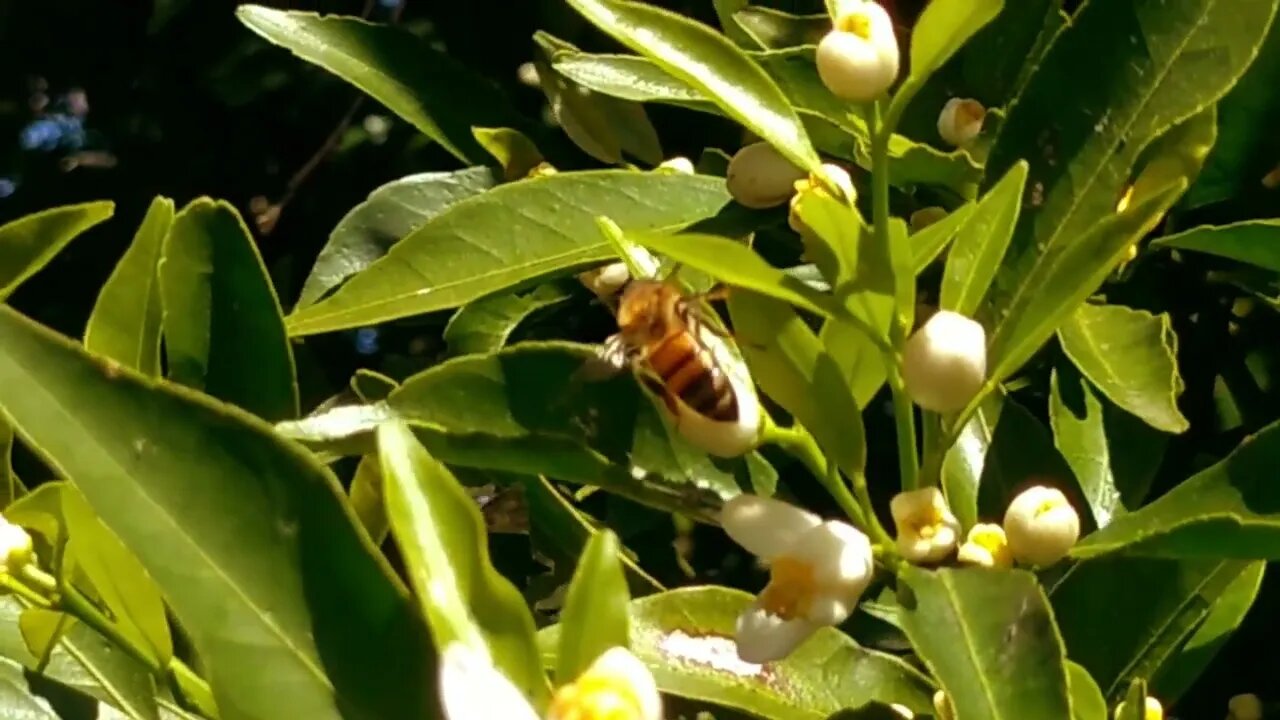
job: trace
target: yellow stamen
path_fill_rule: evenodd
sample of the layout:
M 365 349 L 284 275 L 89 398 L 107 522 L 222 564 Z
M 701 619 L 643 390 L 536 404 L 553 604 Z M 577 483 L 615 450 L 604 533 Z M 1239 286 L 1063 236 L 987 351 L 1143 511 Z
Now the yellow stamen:
M 851 12 L 838 19 L 836 23 L 836 29 L 840 31 L 854 34 L 865 40 L 871 40 L 871 21 L 865 14 L 858 12 Z
M 561 687 L 555 693 L 548 709 L 547 717 L 551 720 L 639 720 L 642 716 L 641 704 L 630 685 L 623 679 L 611 675 L 587 673 L 575 682 Z
M 774 561 L 771 566 L 771 578 L 769 583 L 759 596 L 761 606 L 771 614 L 785 620 L 789 620 L 805 615 L 816 592 L 816 584 L 812 567 L 807 563 L 788 557 L 782 557 Z

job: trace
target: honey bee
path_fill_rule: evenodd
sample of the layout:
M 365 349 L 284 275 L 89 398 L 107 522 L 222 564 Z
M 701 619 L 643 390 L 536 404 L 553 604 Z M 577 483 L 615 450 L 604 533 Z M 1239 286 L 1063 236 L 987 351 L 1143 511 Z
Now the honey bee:
M 636 278 L 623 289 L 616 313 L 619 331 L 607 339 L 597 357 L 603 374 L 612 374 L 627 368 L 633 369 L 653 392 L 662 397 L 668 409 L 678 418 L 678 402 L 705 418 L 718 422 L 738 422 L 740 415 L 740 405 L 731 381 L 701 334 L 704 330 L 725 337 L 724 331 L 705 322 L 699 302 L 722 297 L 724 290 L 688 296 L 674 285 L 662 280 Z

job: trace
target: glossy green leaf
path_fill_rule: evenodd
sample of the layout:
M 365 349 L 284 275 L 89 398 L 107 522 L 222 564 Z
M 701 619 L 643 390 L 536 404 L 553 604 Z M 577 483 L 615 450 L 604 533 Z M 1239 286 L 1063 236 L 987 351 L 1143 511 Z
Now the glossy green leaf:
M 1095 681 L 1083 667 L 1073 662 L 1067 661 L 1068 684 L 1071 698 L 1072 720 L 1108 720 L 1109 714 L 1107 703 Z
M 1176 434 L 1186 431 L 1190 425 L 1177 406 L 1177 399 L 1185 386 L 1176 366 L 1177 340 L 1168 314 L 1157 315 L 1117 305 L 1096 305 L 1086 303 L 1077 308 L 1057 331 L 1064 352 L 1088 379 L 1115 404 L 1141 418 L 1152 426 L 1165 432 Z
M 158 667 L 165 667 L 172 656 L 173 649 L 164 602 L 158 589 L 143 567 L 114 534 L 104 527 L 80 492 L 68 486 L 61 494 L 69 541 L 66 552 L 92 584 L 102 602 L 116 622 L 119 629 L 134 645 L 153 659 Z
M 478 143 L 491 155 L 503 172 L 503 178 L 508 181 L 514 181 L 525 177 L 544 161 L 541 152 L 529 137 L 518 131 L 510 128 L 490 128 L 472 127 L 472 133 Z
M 940 308 L 969 316 L 976 314 L 995 275 L 1013 234 L 1021 208 L 1028 167 L 1024 161 L 1014 164 L 1002 179 L 984 196 L 958 230 L 949 252 L 940 291 Z
M 298 412 L 298 391 L 291 347 L 285 334 L 279 302 L 253 238 L 232 205 L 202 197 L 179 211 L 164 245 L 159 270 L 167 364 L 170 379 L 224 400 L 272 421 L 295 417 Z
M 355 206 L 339 221 L 317 258 L 294 308 L 295 313 L 311 305 L 350 276 L 360 272 L 387 253 L 395 244 L 455 203 L 483 192 L 494 186 L 496 180 L 488 167 L 475 167 L 451 172 L 429 172 L 407 176 L 381 186 L 373 191 L 365 201 Z
M 910 52 L 910 78 L 916 82 L 921 82 L 948 61 L 971 37 L 994 19 L 1003 9 L 1003 0 L 934 0 L 925 7 L 913 29 Z
M 767 49 L 783 49 L 803 45 L 816 45 L 832 27 L 831 17 L 827 13 L 797 15 L 784 12 L 769 7 L 749 5 L 733 13 L 732 20 L 755 41 L 759 47 Z
M 162 306 L 158 275 L 158 266 L 165 239 L 173 223 L 175 211 L 173 201 L 162 196 L 153 200 L 130 246 L 100 291 L 84 332 L 84 345 L 90 352 L 107 357 L 147 375 L 158 376 L 161 370 L 160 357 L 162 322 Z
M 648 57 L 670 74 L 699 90 L 705 98 L 714 102 L 727 114 L 767 141 L 800 168 L 817 172 L 821 163 L 798 116 L 774 81 L 754 62 L 728 40 L 712 29 L 674 13 L 652 6 L 625 0 L 568 0 L 572 6 L 599 28 L 633 50 Z
M 1280 424 L 1273 424 L 1246 439 L 1224 460 L 1198 473 L 1140 510 L 1116 519 L 1106 528 L 1083 539 L 1071 552 L 1077 557 L 1086 558 L 1117 551 L 1139 555 L 1161 557 L 1217 557 L 1247 559 L 1280 559 L 1280 488 L 1272 481 L 1274 469 L 1280 461 Z
M 923 272 L 950 244 L 969 220 L 977 206 L 971 201 L 955 209 L 944 218 L 909 235 L 912 248 L 916 274 Z
M 1257 598 L 1266 568 L 1267 562 L 1257 561 L 1247 565 L 1211 603 L 1207 611 L 1190 636 L 1162 668 L 1161 673 L 1153 679 L 1154 694 L 1169 704 L 1173 703 L 1196 681 L 1241 624 Z
M 755 598 L 745 592 L 721 587 L 689 587 L 658 594 L 631 602 L 632 649 L 653 673 L 660 690 L 675 696 L 712 703 L 770 720 L 819 720 L 841 709 L 877 702 L 901 704 L 916 712 L 927 712 L 931 706 L 932 686 L 923 674 L 895 656 L 864 648 L 834 629 L 822 628 L 786 659 L 760 666 L 739 660 L 733 638 L 737 617 Z M 539 632 L 539 645 L 544 649 L 544 662 L 550 664 L 559 641 L 560 626 L 552 626 Z
M 154 382 L 126 369 L 95 360 L 71 342 L 32 323 L 11 310 L 0 308 L 0 385 L 39 388 L 40 392 L 0 395 L 0 408 L 40 457 L 82 491 L 100 518 L 135 554 L 160 587 L 204 661 L 224 720 L 304 714 L 314 718 L 338 718 L 352 711 L 371 718 L 426 710 L 434 703 L 421 682 L 427 660 L 426 637 L 407 597 L 356 527 L 333 477 L 306 453 L 279 438 L 253 416 L 171 384 Z M 380 662 L 390 652 L 403 659 L 391 666 Z
M 389 533 L 390 527 L 385 504 L 384 483 L 378 458 L 374 455 L 365 455 L 360 461 L 353 476 L 348 492 L 350 504 L 354 513 L 375 545 L 381 545 Z
M 748 7 L 749 0 L 712 0 L 712 5 L 723 33 L 727 37 L 740 47 L 747 48 L 760 48 L 758 42 L 743 30 L 733 17 L 736 13 Z
M 12 452 L 15 442 L 13 430 L 4 419 L 0 417 L 0 509 L 6 508 L 23 493 L 23 487 L 12 465 Z
M 1084 4 L 1059 35 L 1007 115 L 986 165 L 990 184 L 1021 158 L 1029 161 L 1034 212 L 1023 213 L 997 284 L 1002 293 L 1011 293 L 1042 254 L 1058 252 L 1061 246 L 1076 247 L 1100 219 L 1112 215 L 1141 151 L 1171 127 L 1207 109 L 1228 90 L 1252 60 L 1276 9 L 1273 0 L 1173 0 L 1159 3 L 1095 2 Z M 1202 162 L 1211 142 L 1190 150 Z M 1071 112 L 1063 112 L 1063 97 L 1070 97 Z
M 941 470 L 941 483 L 950 506 L 964 528 L 969 528 L 979 522 L 978 507 L 979 484 L 985 468 L 986 460 L 994 435 L 1004 401 L 1003 395 L 994 392 L 985 399 L 958 434 L 956 441 L 945 453 Z
M 525 318 L 545 308 L 561 303 L 571 297 L 567 291 L 553 284 L 541 285 L 527 294 L 505 294 L 486 297 L 472 302 L 459 309 L 450 320 L 444 331 L 443 336 L 451 355 L 494 352 L 506 345 L 510 335 Z
M 1208 559 L 1169 560 L 1142 558 L 1112 557 L 1085 561 L 1074 566 L 1051 588 L 1050 597 L 1069 656 L 1087 669 L 1111 704 L 1123 698 L 1131 679 L 1158 677 L 1163 670 L 1209 613 L 1217 598 L 1221 597 L 1248 566 L 1248 562 Z
M 721 178 L 626 171 L 590 171 L 558 174 L 511 183 L 456 203 L 430 220 L 325 300 L 292 314 L 287 321 L 291 335 L 306 335 L 374 324 L 412 315 L 456 307 L 504 289 L 531 283 L 553 274 L 612 258 L 612 251 L 597 231 L 596 218 L 605 214 L 627 231 L 681 226 L 716 214 L 730 200 Z
M 867 451 L 861 413 L 853 393 L 847 385 L 845 374 L 806 323 L 786 303 L 753 293 L 732 293 L 727 302 L 736 336 L 753 378 L 764 393 L 781 406 L 814 435 L 819 444 L 845 473 L 852 476 L 865 470 Z
M 558 686 L 571 682 L 590 666 L 592 662 L 611 647 L 630 647 L 628 605 L 630 598 L 626 580 L 619 558 L 621 548 L 616 535 L 607 529 L 594 534 L 586 545 L 569 586 L 560 618 L 560 639 L 556 657 L 555 679 Z
M 1099 527 L 1105 527 L 1115 516 L 1140 506 L 1159 467 L 1169 437 L 1119 409 L 1097 393 L 1073 367 L 1055 367 L 1050 383 L 1049 416 L 1056 446 L 1076 476 Z
M 1068 718 L 1071 714 L 1064 650 L 1051 609 L 1033 574 L 1023 571 L 996 571 L 981 569 L 945 569 L 931 571 L 910 567 L 902 578 L 908 598 L 901 622 L 916 652 L 938 679 L 959 719 Z
M 487 127 L 511 126 L 518 117 L 500 90 L 439 49 L 401 27 L 367 22 L 358 18 L 283 11 L 256 5 L 239 6 L 236 15 L 253 32 L 338 76 L 366 92 L 464 162 L 476 164 L 484 159 L 484 153 L 470 133 L 471 125 Z
M 539 669 L 533 619 L 517 589 L 491 566 L 482 516 L 473 501 L 453 475 L 421 446 L 406 425 L 394 422 L 380 426 L 377 433 L 380 463 L 385 475 L 387 508 L 392 530 L 408 566 L 408 573 L 438 646 L 460 641 L 491 654 L 498 667 L 539 707 L 550 696 L 546 678 Z
M 1160 247 L 1185 250 L 1209 254 L 1249 264 L 1274 272 L 1280 272 L 1280 219 L 1250 220 L 1222 226 L 1201 226 L 1158 239 L 1152 243 L 1152 247 Z
M 101 201 L 54 208 L 19 218 L 0 227 L 0 301 L 6 299 L 21 284 L 51 261 L 71 240 L 112 216 L 114 212 L 114 203 Z
M 47 663 L 58 640 L 71 628 L 75 621 L 71 616 L 58 611 L 37 607 L 27 607 L 18 618 L 19 629 L 29 652 L 38 659 L 38 667 Z

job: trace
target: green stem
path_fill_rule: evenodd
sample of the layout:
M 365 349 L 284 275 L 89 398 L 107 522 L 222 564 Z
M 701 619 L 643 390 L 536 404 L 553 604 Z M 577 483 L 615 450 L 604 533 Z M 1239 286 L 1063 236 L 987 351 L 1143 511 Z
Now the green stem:
M 47 597 L 32 589 L 20 580 L 6 573 L 0 576 L 0 586 L 12 592 L 23 600 L 37 607 L 43 608 L 47 608 L 51 607 L 51 603 Z
M 936 413 L 926 412 L 922 416 L 923 452 L 923 459 L 919 482 L 922 487 L 936 486 L 940 484 L 941 465 L 948 445 L 943 445 L 943 434 L 942 417 Z
M 861 528 L 865 528 L 866 522 L 863 512 L 846 485 L 840 479 L 838 468 L 823 454 L 809 431 L 798 423 L 789 428 L 782 428 L 770 423 L 766 428 L 763 441 L 775 445 L 803 463 L 806 467 L 827 490 L 850 519 Z

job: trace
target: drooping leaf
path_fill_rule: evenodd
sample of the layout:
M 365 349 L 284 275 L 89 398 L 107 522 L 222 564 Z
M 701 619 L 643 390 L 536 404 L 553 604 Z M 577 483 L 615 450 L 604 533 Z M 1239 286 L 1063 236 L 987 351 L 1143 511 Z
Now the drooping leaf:
M 633 50 L 650 58 L 664 70 L 697 89 L 726 113 L 772 145 L 799 168 L 817 172 L 821 163 L 802 122 L 775 83 L 761 68 L 728 40 L 710 28 L 672 12 L 628 0 L 568 0 L 572 6 L 599 28 Z
M 986 194 L 959 228 L 949 251 L 940 292 L 940 308 L 972 317 L 978 310 L 997 271 L 1014 231 L 1021 208 L 1021 202 L 1027 174 L 1027 163 L 1019 162 L 1013 165 L 1004 178 Z
M 445 53 L 434 48 L 405 29 L 391 25 L 369 23 L 358 18 L 283 11 L 261 6 L 245 5 L 237 8 L 237 18 L 256 34 L 337 75 L 367 93 L 467 164 L 478 164 L 485 156 L 469 131 L 472 126 L 494 127 L 511 126 L 520 119 L 498 88 Z
M 171 384 L 150 380 L 128 370 L 93 359 L 72 343 L 0 307 L 0 385 L 39 388 L 39 393 L 3 393 L 0 406 L 30 447 L 81 490 L 100 518 L 136 555 L 161 588 L 204 661 L 224 720 L 302 714 L 315 718 L 339 718 L 349 711 L 376 717 L 411 711 L 424 714 L 433 703 L 422 684 L 427 656 L 424 633 L 406 595 L 357 529 L 333 477 L 306 453 L 282 440 L 253 416 Z M 389 652 L 402 659 L 391 666 L 380 661 Z
M 104 356 L 147 375 L 156 376 L 160 375 L 160 343 L 162 327 L 162 308 L 158 274 L 158 267 L 164 242 L 173 222 L 175 213 L 173 201 L 162 196 L 153 200 L 130 246 L 102 288 L 88 321 L 84 335 L 84 346 L 91 352 Z
M 755 599 L 749 594 L 724 587 L 689 587 L 658 594 L 631 602 L 632 650 L 653 672 L 660 690 L 674 696 L 708 702 L 771 720 L 819 720 L 846 707 L 855 707 L 871 702 L 898 703 L 916 712 L 929 711 L 933 689 L 926 677 L 905 662 L 889 654 L 864 648 L 836 630 L 823 628 L 785 660 L 759 665 L 740 661 L 733 639 L 736 618 Z M 552 664 L 561 629 L 554 625 L 539 632 L 539 644 L 544 652 L 544 663 Z
M 363 326 L 417 314 L 456 307 L 506 288 L 526 285 L 554 274 L 611 258 L 611 250 L 596 228 L 596 218 L 605 214 L 627 231 L 681 226 L 713 215 L 730 200 L 721 178 L 623 171 L 590 171 L 558 174 L 511 183 L 449 206 L 324 300 L 290 315 L 287 321 L 290 335 L 305 335 Z
M 929 571 L 911 566 L 903 575 L 906 611 L 902 615 L 902 625 L 916 652 L 938 679 L 959 718 L 1067 718 L 1071 716 L 1065 653 L 1048 601 L 1031 572 L 978 569 L 944 569 Z M 1016 675 L 1018 682 L 1007 681 Z
M 87 230 L 111 217 L 114 212 L 114 203 L 102 201 L 54 208 L 20 218 L 0 227 L 0 301 L 4 300 L 26 280 L 46 265 L 72 240 Z
M 1141 418 L 1153 427 L 1169 433 L 1178 434 L 1188 429 L 1189 423 L 1177 408 L 1177 399 L 1184 387 L 1176 365 L 1177 339 L 1167 314 L 1157 315 L 1116 305 L 1096 305 L 1086 303 L 1077 308 L 1057 331 L 1064 352 L 1088 379 L 1115 404 Z
M 1050 597 L 1069 656 L 1087 669 L 1111 704 L 1123 698 L 1131 679 L 1157 677 L 1209 613 L 1214 603 L 1248 567 L 1248 562 L 1207 559 L 1170 560 L 1141 558 L 1112 557 L 1091 560 L 1074 565 L 1052 588 Z
M 569 299 L 571 295 L 562 288 L 552 284 L 543 285 L 524 295 L 510 294 L 489 296 L 472 302 L 459 309 L 450 320 L 442 335 L 452 355 L 493 352 L 505 346 L 510 335 L 523 320 L 533 313 Z
M 1095 681 L 1084 668 L 1076 663 L 1068 661 L 1067 666 L 1068 682 L 1071 696 L 1072 720 L 1107 720 L 1109 715 L 1107 703 Z
M 942 66 L 976 33 L 995 18 L 1002 10 L 1004 0 L 934 0 L 925 7 L 913 29 L 910 52 L 910 77 L 912 82 L 921 82 Z
M 1118 551 L 1152 557 L 1213 557 L 1247 559 L 1280 559 L 1280 488 L 1272 481 L 1274 469 L 1280 461 L 1280 424 L 1273 424 L 1243 441 L 1226 459 L 1198 473 L 1142 509 L 1116 519 L 1107 527 L 1083 539 L 1071 552 L 1075 557 L 1086 558 Z
M 284 330 L 280 305 L 260 254 L 244 222 L 231 204 L 202 197 L 180 210 L 165 241 L 159 271 L 167 365 L 169 378 L 274 421 L 295 417 L 298 412 L 298 391 L 292 352 Z
M 407 176 L 376 188 L 364 202 L 353 207 L 338 223 L 317 258 L 294 307 L 295 313 L 315 303 L 330 290 L 383 256 L 397 243 L 454 203 L 485 191 L 496 183 L 492 171 L 486 167 L 474 167 L 452 172 L 429 172 Z
M 1152 246 L 1201 252 L 1242 262 L 1275 272 L 1280 272 L 1280 219 L 1250 220 L 1222 226 L 1201 226 L 1155 240 Z
M 394 422 L 382 425 L 377 432 L 380 464 L 384 471 L 387 507 L 392 530 L 409 568 L 409 575 L 438 646 L 460 641 L 491 655 L 495 663 L 538 708 L 550 697 L 547 682 L 539 668 L 533 619 L 517 589 L 490 564 L 483 520 L 477 507 L 453 475 L 421 446 L 405 424 Z
M 616 535 L 607 529 L 593 535 L 586 545 L 569 586 L 560 618 L 560 639 L 556 657 L 555 679 L 558 685 L 571 682 L 587 669 L 596 658 L 612 647 L 630 647 L 630 632 L 628 606 L 630 598 L 619 555 L 621 548 Z

